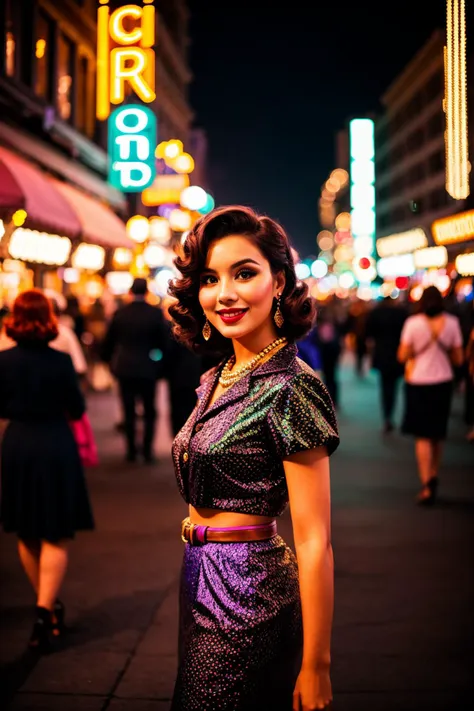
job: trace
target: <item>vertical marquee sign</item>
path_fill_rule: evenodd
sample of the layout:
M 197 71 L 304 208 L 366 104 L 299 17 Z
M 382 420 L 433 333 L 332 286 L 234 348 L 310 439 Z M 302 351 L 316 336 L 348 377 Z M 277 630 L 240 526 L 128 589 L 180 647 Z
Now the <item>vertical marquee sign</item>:
M 156 176 L 155 159 L 155 150 L 157 143 L 156 117 L 152 110 L 142 104 L 124 104 L 126 84 L 145 105 L 155 100 L 155 56 L 153 48 L 155 41 L 155 11 L 152 0 L 143 0 L 143 7 L 136 5 L 125 5 L 112 12 L 108 6 L 109 0 L 99 0 L 97 31 L 98 42 L 97 51 L 97 119 L 108 121 L 109 182 L 123 192 L 141 192 L 152 184 Z M 111 112 L 111 105 L 118 107 Z

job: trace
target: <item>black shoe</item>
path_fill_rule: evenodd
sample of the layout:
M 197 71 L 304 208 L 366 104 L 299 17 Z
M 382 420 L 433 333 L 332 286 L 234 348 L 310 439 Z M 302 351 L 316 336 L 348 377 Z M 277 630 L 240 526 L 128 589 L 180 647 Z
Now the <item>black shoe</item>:
M 51 612 L 45 608 L 37 606 L 36 609 L 36 613 L 37 617 L 35 621 L 29 642 L 29 648 L 41 654 L 49 654 L 52 650 L 52 619 Z
M 158 463 L 158 460 L 156 456 L 151 453 L 144 453 L 143 456 L 144 463 L 149 464 L 154 464 Z
M 390 422 L 386 422 L 383 429 L 383 433 L 386 434 L 390 434 L 392 431 L 393 433 L 394 428 L 393 424 Z
M 65 629 L 65 607 L 63 603 L 58 599 L 57 599 L 54 605 L 53 611 L 51 616 L 52 624 L 52 635 L 55 637 L 60 637 L 64 633 Z
M 416 503 L 420 506 L 431 506 L 435 503 L 437 492 L 438 484 L 439 482 L 438 477 L 435 476 L 430 479 L 420 490 L 416 498 Z
M 135 452 L 127 452 L 125 459 L 126 462 L 136 462 L 137 456 Z

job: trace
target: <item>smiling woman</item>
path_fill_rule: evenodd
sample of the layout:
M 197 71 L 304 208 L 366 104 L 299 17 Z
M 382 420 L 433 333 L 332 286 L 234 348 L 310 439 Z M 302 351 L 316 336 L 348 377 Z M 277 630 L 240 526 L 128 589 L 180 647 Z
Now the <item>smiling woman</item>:
M 260 216 L 250 209 L 242 206 L 231 206 L 217 209 L 200 219 L 186 238 L 183 257 L 177 259 L 176 264 L 182 275 L 170 285 L 170 292 L 178 301 L 169 309 L 174 322 L 174 336 L 193 350 L 225 355 L 233 352 L 230 334 L 221 328 L 239 323 L 239 328 L 255 327 L 255 321 L 265 312 L 279 310 L 284 320 L 280 329 L 275 322 L 277 336 L 286 336 L 293 343 L 309 330 L 314 319 L 315 307 L 305 284 L 297 280 L 289 240 L 280 225 L 266 216 Z M 206 341 L 202 332 L 207 320 L 211 325 L 211 337 Z M 241 310 L 248 311 L 234 321 L 228 314 Z
M 172 453 L 179 490 L 189 507 L 189 517 L 182 522 L 181 536 L 186 545 L 181 579 L 179 665 L 171 711 L 220 711 L 303 710 L 327 707 L 332 697 L 329 673 L 333 566 L 330 534 L 329 456 L 338 445 L 337 424 L 328 391 L 310 368 L 296 357 L 297 349 L 293 342 L 311 328 L 315 309 L 306 285 L 297 280 L 289 240 L 279 224 L 244 207 L 235 206 L 216 210 L 200 220 L 184 242 L 184 256 L 176 262 L 183 276 L 170 286 L 176 301 L 170 308 L 176 336 L 194 350 L 204 348 L 227 356 L 220 364 L 203 375 L 196 407 L 174 440 Z M 297 559 L 277 532 L 276 519 L 290 502 Z

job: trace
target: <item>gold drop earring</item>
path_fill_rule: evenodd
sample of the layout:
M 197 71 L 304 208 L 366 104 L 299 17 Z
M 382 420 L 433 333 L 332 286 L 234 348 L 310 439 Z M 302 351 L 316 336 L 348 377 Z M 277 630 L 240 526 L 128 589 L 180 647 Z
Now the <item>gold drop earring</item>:
M 205 341 L 209 340 L 211 336 L 211 326 L 206 316 L 206 320 L 204 326 L 202 330 L 202 334 Z
M 284 318 L 280 308 L 281 300 L 281 294 L 277 296 L 277 308 L 274 315 L 274 320 L 277 327 L 280 328 L 283 326 L 284 322 Z

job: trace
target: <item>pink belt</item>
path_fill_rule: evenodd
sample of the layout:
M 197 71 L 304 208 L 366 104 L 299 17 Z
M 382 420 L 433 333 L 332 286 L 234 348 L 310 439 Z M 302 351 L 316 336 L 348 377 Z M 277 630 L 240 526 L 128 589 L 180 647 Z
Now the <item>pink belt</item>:
M 193 545 L 203 545 L 209 542 L 217 543 L 247 542 L 267 540 L 277 535 L 277 526 L 276 521 L 268 523 L 250 526 L 244 526 L 220 528 L 200 525 L 192 523 L 189 517 L 182 521 L 181 530 L 181 537 L 184 542 Z

